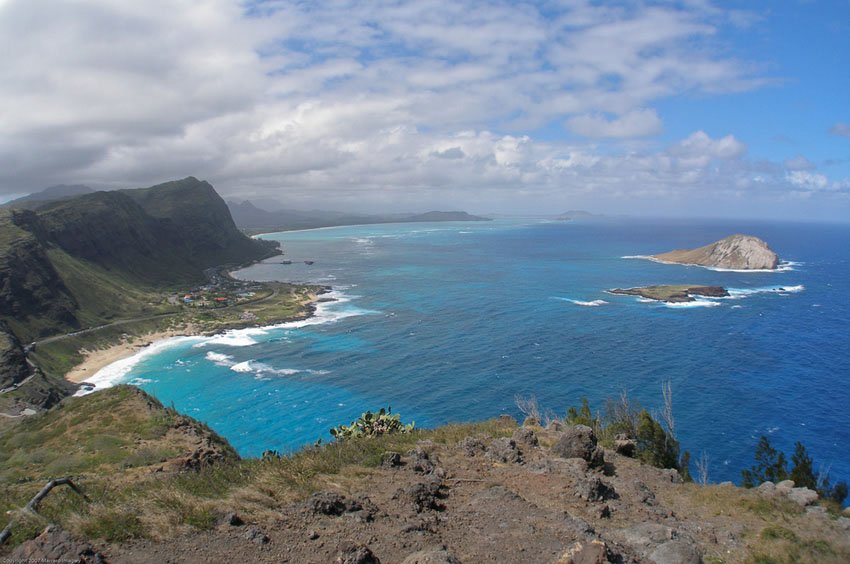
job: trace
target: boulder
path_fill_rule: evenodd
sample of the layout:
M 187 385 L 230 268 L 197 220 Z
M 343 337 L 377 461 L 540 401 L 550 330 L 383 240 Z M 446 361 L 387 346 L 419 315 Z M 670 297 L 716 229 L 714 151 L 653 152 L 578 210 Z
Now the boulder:
M 385 452 L 382 456 L 381 466 L 387 468 L 395 468 L 401 466 L 401 456 L 399 452 Z
M 486 450 L 486 446 L 482 440 L 476 437 L 467 436 L 458 443 L 458 447 L 468 456 L 475 456 L 479 454 L 484 454 Z
M 678 539 L 666 542 L 654 550 L 650 555 L 649 559 L 657 564 L 702 564 L 702 558 L 700 553 L 696 547 L 691 543 L 682 539 Z
M 583 425 L 576 425 L 565 430 L 551 450 L 553 454 L 562 458 L 580 458 L 589 462 L 591 467 L 596 467 L 600 466 L 604 463 L 604 459 L 601 448 L 597 446 L 597 440 L 594 432 L 590 427 Z
M 442 486 L 441 481 L 435 481 L 416 483 L 404 490 L 402 490 L 395 495 L 397 499 L 403 497 L 411 501 L 416 512 L 420 513 L 427 510 L 438 510 L 443 508 L 438 500 Z
M 610 561 L 607 556 L 607 548 L 604 542 L 597 540 L 593 540 L 589 542 L 576 542 L 565 552 L 559 558 L 555 564 L 606 564 Z
M 36 538 L 25 542 L 14 549 L 7 560 L 11 562 L 71 562 L 87 564 L 105 562 L 104 557 L 93 549 L 89 544 L 75 539 L 66 531 L 55 525 L 50 525 Z
M 423 474 L 432 474 L 436 470 L 436 466 L 432 460 L 428 452 L 420 447 L 418 447 L 409 453 L 411 459 L 410 464 L 414 471 Z
M 615 494 L 614 488 L 606 484 L 596 475 L 591 475 L 577 482 L 575 489 L 575 495 L 584 500 L 594 502 L 614 498 Z
M 618 454 L 629 457 L 634 457 L 637 448 L 636 442 L 624 434 L 619 434 L 615 437 L 614 446 L 615 450 Z
M 776 492 L 776 486 L 772 481 L 767 481 L 762 483 L 762 484 L 758 486 L 757 490 L 760 494 L 767 495 L 774 495 Z
M 307 507 L 312 513 L 330 516 L 340 516 L 345 513 L 359 511 L 363 509 L 361 503 L 356 500 L 348 499 L 344 496 L 335 492 L 319 492 L 311 496 L 306 502 Z
M 487 458 L 496 462 L 503 463 L 522 463 L 522 457 L 516 443 L 513 439 L 501 438 L 499 439 L 494 439 L 487 448 L 486 453 Z
M 531 447 L 536 447 L 540 444 L 536 433 L 532 429 L 525 427 L 520 427 L 512 434 L 512 440 L 516 443 L 525 445 Z
M 366 545 L 352 545 L 343 546 L 337 556 L 336 564 L 380 564 L 380 560 L 372 552 Z
M 817 492 L 808 488 L 802 487 L 794 487 L 787 495 L 789 500 L 793 501 L 803 507 L 814 504 L 819 497 Z
M 776 484 L 776 488 L 779 493 L 786 495 L 795 487 L 795 482 L 792 480 L 785 480 Z
M 269 543 L 270 538 L 258 528 L 255 526 L 249 526 L 245 531 L 242 536 L 246 539 L 256 544 L 261 544 L 261 545 Z

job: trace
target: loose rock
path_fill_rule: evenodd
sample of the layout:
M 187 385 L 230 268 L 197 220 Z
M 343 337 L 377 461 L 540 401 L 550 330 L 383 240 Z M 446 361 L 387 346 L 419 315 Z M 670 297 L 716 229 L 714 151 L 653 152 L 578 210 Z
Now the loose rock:
M 563 458 L 581 458 L 589 462 L 592 460 L 594 451 L 597 446 L 597 440 L 592 429 L 584 425 L 577 425 L 566 429 L 557 442 L 551 449 L 552 453 Z
M 502 463 L 522 463 L 522 457 L 516 443 L 513 439 L 501 438 L 499 439 L 494 439 L 487 448 L 486 457 L 491 460 Z
M 701 554 L 691 543 L 684 540 L 673 540 L 663 544 L 653 551 L 650 555 L 650 559 L 657 564 L 702 564 Z
M 617 434 L 614 443 L 615 451 L 619 454 L 629 457 L 634 457 L 636 450 L 636 442 L 624 434 Z
M 55 525 L 50 525 L 36 538 L 25 542 L 17 547 L 10 555 L 8 561 L 13 562 L 73 562 L 87 564 L 105 562 L 104 556 L 97 552 L 87 543 L 76 541 L 68 532 Z
M 397 498 L 403 497 L 408 499 L 412 502 L 417 514 L 427 510 L 437 510 L 442 509 L 442 505 L 438 501 L 442 484 L 438 481 L 432 481 L 430 482 L 424 482 L 415 484 L 397 494 Z
M 485 453 L 486 447 L 483 441 L 479 438 L 469 436 L 471 437 L 466 437 L 458 443 L 459 448 L 468 456 L 474 456 Z
M 401 466 L 402 463 L 401 458 L 401 454 L 397 452 L 385 452 L 382 456 L 381 466 L 387 468 L 395 468 Z
M 803 507 L 814 504 L 819 497 L 816 491 L 803 487 L 795 487 L 787 494 L 789 499 Z
M 336 564 L 380 564 L 380 561 L 366 545 L 350 545 L 342 548 L 337 557 Z
M 254 526 L 250 526 L 243 534 L 243 538 L 244 538 L 253 542 L 256 544 L 266 544 L 270 541 L 269 537 L 265 534 L 258 528 Z
M 421 448 L 419 447 L 409 453 L 411 460 L 411 466 L 415 472 L 426 474 L 430 474 L 434 472 L 436 468 L 436 466 L 430 457 L 429 453 Z
M 589 542 L 575 542 L 556 562 L 556 564 L 607 564 L 609 561 L 607 557 L 607 548 L 604 542 L 597 540 L 593 540 Z
M 591 475 L 580 481 L 576 484 L 575 491 L 576 496 L 587 501 L 602 501 L 606 499 L 610 499 L 616 496 L 614 488 L 606 484 L 596 475 Z
M 520 427 L 512 434 L 512 440 L 516 443 L 526 445 L 532 447 L 536 447 L 540 444 L 537 435 L 534 430 L 526 427 Z

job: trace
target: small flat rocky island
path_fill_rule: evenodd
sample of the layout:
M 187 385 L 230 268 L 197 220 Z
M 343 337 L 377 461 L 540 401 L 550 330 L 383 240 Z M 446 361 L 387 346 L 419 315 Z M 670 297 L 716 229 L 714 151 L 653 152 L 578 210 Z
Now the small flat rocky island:
M 689 250 L 675 250 L 650 256 L 649 258 L 660 262 L 693 265 L 734 270 L 775 270 L 779 264 L 779 259 L 776 253 L 770 249 L 766 242 L 752 235 L 735 234 L 705 246 Z
M 718 286 L 692 285 L 657 285 L 655 286 L 638 287 L 625 289 L 613 289 L 608 292 L 614 294 L 639 296 L 648 299 L 673 303 L 682 303 L 695 301 L 695 296 L 704 297 L 726 297 L 730 294 L 725 288 Z

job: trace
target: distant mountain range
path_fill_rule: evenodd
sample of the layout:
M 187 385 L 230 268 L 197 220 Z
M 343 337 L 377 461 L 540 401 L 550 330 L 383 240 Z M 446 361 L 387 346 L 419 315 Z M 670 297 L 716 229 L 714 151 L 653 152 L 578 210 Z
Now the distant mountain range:
M 564 220 L 564 221 L 577 219 L 581 219 L 598 218 L 603 216 L 599 214 L 595 214 L 582 210 L 571 210 L 561 214 L 556 217 L 557 220 Z
M 43 190 L 5 203 L 2 207 L 34 209 L 45 203 L 91 193 L 95 191 L 91 188 L 84 185 L 58 185 L 47 188 Z
M 315 210 L 305 211 L 282 209 L 271 211 L 260 208 L 248 200 L 240 202 L 231 201 L 227 203 L 234 221 L 238 227 L 246 232 L 254 234 L 259 233 L 337 226 L 371 224 L 414 222 L 477 221 L 489 221 L 491 219 L 472 215 L 462 211 L 433 211 L 417 214 L 355 214 L 340 212 Z

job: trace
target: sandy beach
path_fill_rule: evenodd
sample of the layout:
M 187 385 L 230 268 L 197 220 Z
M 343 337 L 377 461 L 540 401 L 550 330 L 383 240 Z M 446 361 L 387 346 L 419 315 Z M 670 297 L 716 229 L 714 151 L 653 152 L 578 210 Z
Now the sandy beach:
M 95 374 L 101 369 L 115 362 L 132 356 L 144 348 L 155 342 L 178 336 L 193 336 L 201 334 L 191 326 L 177 330 L 155 332 L 133 338 L 131 342 L 127 341 L 106 348 L 90 351 L 83 349 L 84 361 L 65 374 L 66 379 L 75 383 L 81 383 Z
M 181 328 L 149 333 L 145 335 L 133 337 L 132 340 L 128 340 L 103 349 L 81 351 L 84 357 L 83 361 L 65 374 L 65 378 L 74 383 L 80 383 L 85 381 L 103 368 L 123 359 L 128 358 L 154 343 L 171 338 L 181 336 L 198 336 L 211 334 L 203 330 L 193 324 L 189 324 Z M 298 304 L 305 308 L 304 313 L 289 319 L 280 320 L 280 322 L 292 321 L 312 316 L 314 310 L 313 305 L 319 300 L 319 295 L 310 293 Z M 222 332 L 234 327 L 224 326 L 214 332 Z

